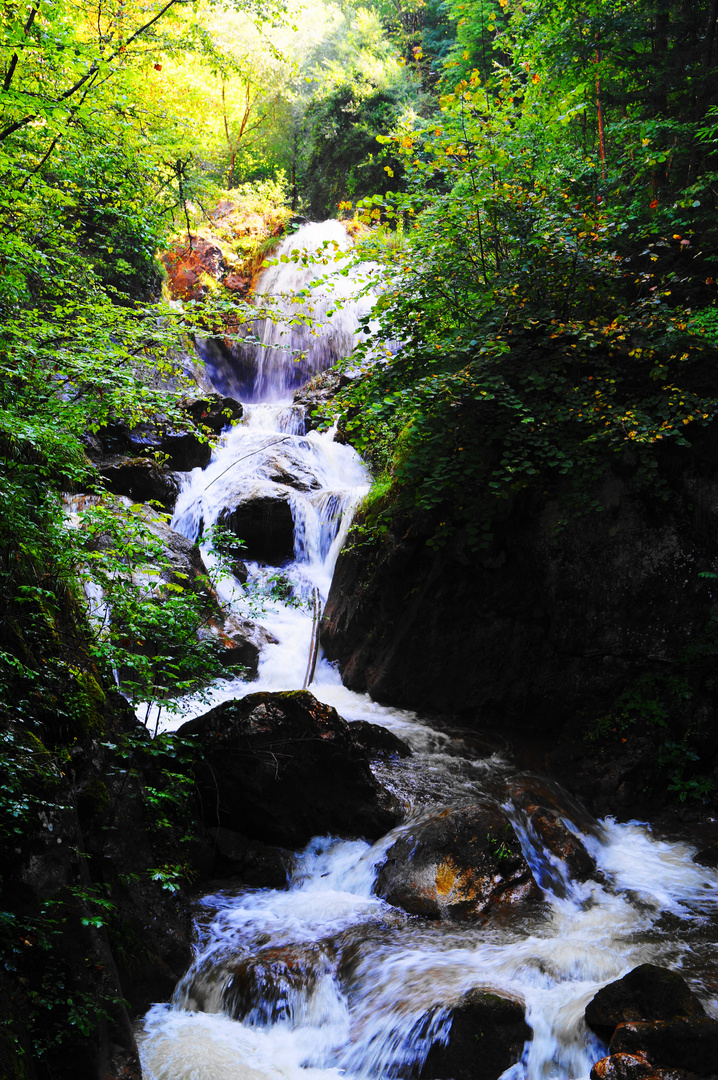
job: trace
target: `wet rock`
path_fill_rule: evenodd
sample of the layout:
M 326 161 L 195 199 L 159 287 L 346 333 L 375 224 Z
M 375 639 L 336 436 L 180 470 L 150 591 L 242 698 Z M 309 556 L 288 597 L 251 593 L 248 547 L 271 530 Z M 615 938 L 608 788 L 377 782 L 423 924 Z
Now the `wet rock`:
M 200 641 L 211 641 L 216 647 L 218 658 L 224 667 L 237 668 L 243 668 L 246 680 L 252 680 L 257 674 L 261 648 L 252 640 L 239 634 L 232 634 L 227 632 L 227 626 L 223 622 L 220 614 L 216 617 L 208 618 L 203 626 L 198 629 L 197 634 Z
M 593 1067 L 590 1074 L 590 1080 L 695 1080 L 695 1075 L 684 1070 L 666 1070 L 660 1069 L 651 1064 L 643 1054 L 638 1055 L 619 1053 L 604 1058 L 597 1062 Z
M 329 411 L 326 406 L 329 401 L 335 396 L 337 392 L 353 380 L 347 375 L 330 369 L 316 375 L 295 392 L 293 399 L 294 404 L 302 406 L 306 410 L 305 431 L 313 430 L 328 422 L 329 418 Z
M 230 876 L 251 887 L 275 889 L 283 889 L 287 887 L 292 864 L 292 856 L 285 850 L 250 839 L 232 830 L 219 827 L 207 830 L 213 843 L 215 858 L 213 873 L 219 876 Z
M 411 755 L 411 749 L 405 742 L 386 728 L 366 721 L 353 721 L 350 726 L 351 734 L 354 740 L 372 759 L 379 758 L 383 759 L 395 757 L 405 758 Z
M 245 561 L 238 559 L 233 559 L 229 565 L 229 569 L 238 582 L 242 584 L 246 584 L 249 574 L 249 570 Z
M 511 799 L 518 812 L 518 820 L 523 828 L 525 841 L 535 851 L 534 874 L 542 888 L 550 889 L 557 896 L 564 896 L 570 890 L 572 882 L 583 882 L 596 877 L 597 869 L 595 861 L 577 835 L 567 824 L 569 820 L 586 835 L 600 839 L 603 832 L 598 821 L 564 791 L 544 778 L 529 775 L 522 779 L 520 787 L 512 786 Z
M 586 1024 L 606 1043 L 610 1043 L 614 1032 L 618 1025 L 628 1021 L 664 1021 L 679 1017 L 702 1017 L 706 1013 L 700 1001 L 680 975 L 668 969 L 650 964 L 644 964 L 634 969 L 621 979 L 602 988 L 588 1004 L 585 1011 Z
M 376 892 L 390 903 L 411 913 L 436 918 L 466 919 L 539 898 L 540 894 L 510 822 L 501 811 L 491 806 L 474 804 L 445 810 L 409 828 L 388 851 L 386 861 L 377 878 Z
M 696 864 L 713 868 L 718 867 L 718 841 L 704 848 L 697 852 L 693 859 Z
M 323 945 L 294 945 L 263 949 L 255 955 L 232 964 L 229 969 L 229 979 L 223 994 L 223 1010 L 233 1018 L 261 1024 L 272 1024 L 280 1022 L 301 1023 L 312 995 L 322 977 L 330 976 L 335 964 Z
M 95 435 L 103 454 L 152 457 L 158 455 L 166 457 L 166 468 L 177 471 L 188 471 L 196 467 L 204 468 L 210 462 L 212 449 L 205 435 L 191 426 L 183 427 L 164 426 L 160 424 L 143 424 L 132 427 L 116 422 L 101 429 Z
M 98 470 L 108 490 L 115 494 L 129 497 L 134 502 L 144 503 L 155 502 L 159 503 L 168 510 L 174 506 L 179 490 L 179 483 L 173 475 L 152 459 L 143 457 L 129 457 L 116 456 L 105 459 L 98 464 Z
M 183 399 L 182 407 L 189 415 L 195 425 L 208 428 L 216 434 L 221 433 L 225 428 L 241 419 L 244 411 L 241 403 L 233 398 L 215 393 Z
M 433 1045 L 419 1074 L 420 1080 L 494 1080 L 521 1057 L 525 1042 L 531 1039 L 532 1033 L 525 1019 L 525 1008 L 520 1002 L 483 990 L 475 989 L 468 992 L 452 1010 L 451 1027 L 446 1045 Z
M 528 805 L 526 811 L 531 839 L 539 841 L 536 846 L 538 857 L 544 864 L 540 882 L 541 886 L 549 889 L 557 896 L 564 896 L 569 889 L 571 882 L 583 882 L 593 878 L 597 871 L 595 860 L 590 856 L 581 842 L 566 825 L 560 813 L 541 806 Z M 561 868 L 555 865 L 554 859 L 560 860 Z M 545 857 L 545 852 L 554 858 L 548 861 Z
M 304 492 L 318 491 L 322 486 L 308 461 L 312 454 L 313 442 L 307 440 L 297 444 L 293 432 L 270 439 L 255 449 L 251 456 L 251 481 L 244 477 L 238 481 L 234 488 L 230 487 L 229 499 L 263 495 L 271 497 L 277 494 L 275 485 Z M 297 426 L 289 415 L 286 421 L 290 430 Z
M 632 1021 L 619 1024 L 615 1031 L 609 1047 L 612 1054 L 619 1053 L 635 1054 L 643 1052 L 653 1064 L 665 1069 L 684 1069 L 701 1077 L 715 1077 L 718 1073 L 718 1020 L 705 1016 L 691 1016 L 668 1020 L 657 1020 L 653 1022 Z
M 218 516 L 218 526 L 231 529 L 242 542 L 248 557 L 272 565 L 280 565 L 294 556 L 294 524 L 290 499 L 288 490 L 279 486 L 257 484 L 249 490 L 240 489 Z
M 236 830 L 251 838 L 287 847 L 301 846 L 316 834 L 326 834 L 378 838 L 399 822 L 401 815 L 397 800 L 382 788 L 369 769 L 367 758 L 351 737 L 350 726 L 330 707 L 318 702 L 308 691 L 254 694 L 238 701 L 226 702 L 182 726 L 181 733 L 199 738 L 204 752 L 205 766 L 198 776 L 207 824 Z

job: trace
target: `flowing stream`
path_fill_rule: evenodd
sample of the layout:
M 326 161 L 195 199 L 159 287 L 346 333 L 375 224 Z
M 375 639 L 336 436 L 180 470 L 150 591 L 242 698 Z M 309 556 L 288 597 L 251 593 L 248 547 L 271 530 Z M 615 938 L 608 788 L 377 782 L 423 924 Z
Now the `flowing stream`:
M 714 959 L 718 910 L 717 874 L 694 863 L 690 847 L 661 840 L 639 823 L 597 822 L 555 787 L 565 822 L 597 862 L 596 877 L 578 885 L 558 857 L 544 849 L 519 807 L 519 793 L 547 781 L 519 773 L 497 752 L 479 758 L 415 714 L 383 707 L 344 688 L 335 669 L 320 656 L 311 691 L 350 722 L 362 719 L 387 727 L 411 745 L 412 757 L 376 764 L 377 777 L 406 803 L 408 823 L 450 807 L 488 799 L 505 806 L 544 897 L 543 905 L 498 921 L 456 924 L 410 916 L 378 898 L 372 890 L 385 853 L 406 826 L 401 826 L 377 843 L 317 836 L 296 858 L 288 890 L 229 888 L 202 900 L 196 956 L 169 1004 L 155 1005 L 146 1016 L 139 1040 L 147 1080 L 323 1080 L 340 1076 L 355 1080 L 416 1076 L 432 1043 L 448 1038 L 451 1007 L 471 988 L 486 989 L 524 1003 L 532 1034 L 519 1061 L 502 1075 L 511 1080 L 584 1079 L 605 1050 L 583 1023 L 584 1006 L 602 986 L 648 960 L 681 970 L 711 1012 L 718 1015 L 718 978 Z M 294 524 L 294 557 L 278 568 L 249 562 L 246 586 L 228 575 L 220 582 L 220 597 L 243 617 L 252 617 L 252 596 L 266 594 L 259 620 L 273 638 L 262 650 L 257 680 L 222 679 L 205 700 L 188 703 L 185 718 L 223 700 L 262 690 L 296 690 L 304 681 L 312 627 L 309 602 L 316 587 L 325 601 L 334 565 L 356 505 L 368 488 L 369 477 L 354 450 L 333 441 L 333 433 L 304 432 L 304 412 L 290 402 L 297 381 L 296 350 L 275 349 L 282 327 L 272 327 L 266 334 L 254 384 L 244 386 L 245 418 L 225 435 L 207 468 L 188 475 L 178 502 L 173 526 L 190 538 L 211 535 L 211 526 L 240 493 L 262 497 L 270 489 L 290 502 Z M 329 341 L 314 348 L 311 371 L 327 366 L 352 338 L 367 302 L 360 311 L 347 304 L 331 316 Z M 304 269 L 292 263 L 268 271 L 260 287 L 288 293 L 299 290 L 313 303 Z M 286 248 L 336 238 L 337 223 L 304 226 Z M 204 544 L 205 561 L 215 559 Z

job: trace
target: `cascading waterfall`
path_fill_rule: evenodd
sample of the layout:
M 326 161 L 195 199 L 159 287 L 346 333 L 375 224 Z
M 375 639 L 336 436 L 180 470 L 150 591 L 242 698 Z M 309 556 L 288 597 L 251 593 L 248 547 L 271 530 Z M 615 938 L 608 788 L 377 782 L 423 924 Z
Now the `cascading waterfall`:
M 690 847 L 657 839 L 641 824 L 595 823 L 565 795 L 562 810 L 565 823 L 596 861 L 595 878 L 577 884 L 560 858 L 546 850 L 517 796 L 535 781 L 515 771 L 497 754 L 473 761 L 459 745 L 412 713 L 385 708 L 345 689 L 333 668 L 321 658 L 311 691 L 350 721 L 365 719 L 386 726 L 411 745 L 412 757 L 375 766 L 380 781 L 407 804 L 410 824 L 450 807 L 488 801 L 506 810 L 544 897 L 542 906 L 486 925 L 433 922 L 403 913 L 374 895 L 374 883 L 387 850 L 409 825 L 400 826 L 374 845 L 320 836 L 297 854 L 289 890 L 227 889 L 204 899 L 196 957 L 169 1004 L 155 1006 L 146 1016 L 140 1038 L 145 1075 L 152 1080 L 315 1080 L 409 1077 L 416 1074 L 433 1042 L 448 1037 L 451 1007 L 469 988 L 482 988 L 524 1002 L 533 1037 L 505 1080 L 571 1080 L 585 1077 L 605 1049 L 583 1024 L 584 1007 L 600 987 L 647 961 L 682 967 L 713 1013 L 718 1007 L 710 974 L 718 911 L 717 874 L 692 862 Z M 326 597 L 334 564 L 356 503 L 367 489 L 368 476 L 353 449 L 334 443 L 332 433 L 304 433 L 300 412 L 285 400 L 292 378 L 276 371 L 292 361 L 288 354 L 272 349 L 262 356 L 258 385 L 266 387 L 272 404 L 253 399 L 242 423 L 227 433 L 207 469 L 189 475 L 178 501 L 174 525 L 188 537 L 211 536 L 211 527 L 240 497 L 278 494 L 290 503 L 294 522 L 294 556 L 281 567 L 285 599 L 267 598 L 261 620 L 276 640 L 263 649 L 257 681 L 225 680 L 216 685 L 211 703 L 263 689 L 296 689 L 303 682 L 312 624 L 305 602 L 315 586 Z M 250 561 L 246 587 L 228 576 L 220 581 L 221 598 L 244 614 L 276 569 Z M 293 263 L 272 269 L 274 290 L 289 293 L 302 285 Z M 206 699 L 186 712 L 206 710 Z M 341 320 L 357 318 L 343 308 Z M 205 560 L 215 558 L 205 543 Z
M 304 225 L 282 242 L 271 255 L 276 264 L 261 274 L 254 293 L 255 306 L 264 314 L 252 323 L 250 331 L 258 345 L 234 345 L 229 363 L 215 343 L 200 343 L 200 353 L 218 390 L 239 398 L 244 402 L 273 402 L 286 400 L 292 391 L 351 352 L 360 338 L 369 336 L 360 323 L 370 312 L 377 295 L 379 267 L 366 263 L 354 267 L 347 256 L 352 244 L 343 225 L 331 219 L 321 224 L 311 223 Z

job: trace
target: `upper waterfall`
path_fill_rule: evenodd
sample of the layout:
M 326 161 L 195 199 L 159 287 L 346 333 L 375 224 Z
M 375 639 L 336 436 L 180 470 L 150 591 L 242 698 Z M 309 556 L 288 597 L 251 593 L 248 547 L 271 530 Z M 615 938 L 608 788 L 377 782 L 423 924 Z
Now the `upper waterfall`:
M 217 388 L 246 402 L 266 402 L 286 400 L 294 390 L 340 359 L 349 355 L 365 334 L 360 325 L 362 318 L 369 314 L 376 299 L 378 267 L 374 264 L 351 265 L 350 252 L 352 242 L 342 222 L 332 219 L 323 222 L 304 224 L 281 242 L 271 256 L 276 262 L 260 275 L 254 293 L 255 305 L 260 313 L 250 326 L 252 344 L 236 343 L 229 358 L 223 356 L 221 347 L 210 341 L 198 342 L 198 350 Z

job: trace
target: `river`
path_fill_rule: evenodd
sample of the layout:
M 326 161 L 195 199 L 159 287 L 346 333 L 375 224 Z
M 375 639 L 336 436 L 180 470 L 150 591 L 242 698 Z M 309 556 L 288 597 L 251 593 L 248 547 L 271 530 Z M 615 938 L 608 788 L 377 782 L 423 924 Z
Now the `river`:
M 377 777 L 407 805 L 407 821 L 376 843 L 319 836 L 297 854 L 287 890 L 226 888 L 201 900 L 195 960 L 168 1003 L 156 1004 L 145 1017 L 139 1037 L 144 1074 L 150 1080 L 358 1080 L 416 1076 L 433 1041 L 447 1038 L 451 1007 L 471 988 L 482 988 L 523 1003 L 531 1034 L 518 1061 L 502 1075 L 509 1080 L 580 1080 L 606 1051 L 582 1020 L 585 1006 L 599 988 L 649 960 L 682 971 L 712 1015 L 718 1015 L 715 957 L 718 875 L 694 863 L 690 846 L 661 839 L 642 823 L 598 822 L 553 785 L 565 824 L 595 860 L 596 874 L 584 883 L 574 882 L 558 857 L 544 849 L 520 807 L 520 793 L 546 782 L 519 771 L 498 751 L 479 755 L 413 713 L 384 707 L 343 687 L 337 671 L 320 655 L 311 691 L 348 721 L 365 720 L 385 726 L 411 745 L 411 757 L 376 764 Z M 267 270 L 257 292 L 298 293 L 330 327 L 326 333 L 264 324 L 255 379 L 242 375 L 243 421 L 225 434 L 209 465 L 185 478 L 172 525 L 190 539 L 211 535 L 211 525 L 238 494 L 277 492 L 290 503 L 294 525 L 294 556 L 283 565 L 277 589 L 277 568 L 250 561 L 246 585 L 227 575 L 218 586 L 223 602 L 250 617 L 254 596 L 265 594 L 259 619 L 275 640 L 263 649 L 257 680 L 226 679 L 217 683 L 206 700 L 187 703 L 184 719 L 222 700 L 261 690 L 292 690 L 304 684 L 312 628 L 311 599 L 316 588 L 324 602 L 354 509 L 368 489 L 369 475 L 355 451 L 334 441 L 334 432 L 305 432 L 303 412 L 291 403 L 293 388 L 346 352 L 372 299 L 338 305 L 310 294 L 311 269 L 299 261 Z M 507 812 L 544 897 L 542 903 L 507 920 L 460 924 L 408 915 L 374 895 L 374 882 L 387 850 L 405 828 L 445 809 L 478 801 L 493 801 Z M 334 222 L 303 227 L 279 253 L 329 243 L 329 251 L 349 246 L 341 226 Z M 223 390 L 232 389 L 232 372 L 210 371 Z M 338 276 L 338 289 L 348 296 L 347 278 Z M 205 542 L 202 553 L 210 566 L 215 558 Z

